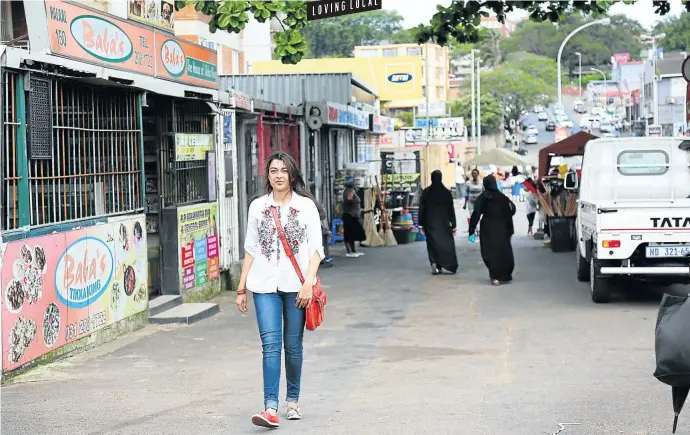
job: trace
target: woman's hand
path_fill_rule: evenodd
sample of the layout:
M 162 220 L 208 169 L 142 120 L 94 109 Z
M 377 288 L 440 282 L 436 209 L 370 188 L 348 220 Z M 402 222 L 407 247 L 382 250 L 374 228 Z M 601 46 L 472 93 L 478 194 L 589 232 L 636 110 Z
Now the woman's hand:
M 236 304 L 240 312 L 245 313 L 245 315 L 248 311 L 247 304 L 247 298 L 246 289 L 245 292 L 241 294 L 238 293 L 236 297 Z
M 313 296 L 313 291 L 312 286 L 309 281 L 305 281 L 305 284 L 303 284 L 298 293 L 296 300 L 296 307 L 301 308 L 306 308 L 310 302 Z

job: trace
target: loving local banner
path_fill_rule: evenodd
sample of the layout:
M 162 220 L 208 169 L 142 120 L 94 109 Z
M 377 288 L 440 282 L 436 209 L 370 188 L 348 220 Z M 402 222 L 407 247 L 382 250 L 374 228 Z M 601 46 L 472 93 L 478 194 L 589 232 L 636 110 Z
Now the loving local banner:
M 2 295 L 2 369 L 9 372 L 53 350 L 146 309 L 148 302 L 147 241 L 143 214 L 86 228 L 9 242 L 5 251 L 0 272 Z

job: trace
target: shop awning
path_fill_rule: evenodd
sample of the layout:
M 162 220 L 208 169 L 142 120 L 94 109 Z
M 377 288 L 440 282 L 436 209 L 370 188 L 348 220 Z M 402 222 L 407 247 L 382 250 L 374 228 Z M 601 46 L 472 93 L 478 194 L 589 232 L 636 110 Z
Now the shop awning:
M 584 131 L 581 131 L 549 146 L 544 148 L 539 151 L 539 176 L 542 177 L 549 174 L 548 173 L 550 166 L 551 157 L 556 156 L 570 157 L 571 156 L 580 156 L 584 155 L 584 148 L 587 142 L 594 139 L 597 139 L 598 137 Z
M 505 166 L 522 166 L 524 167 L 532 165 L 530 163 L 524 160 L 517 154 L 502 148 L 496 148 L 485 152 L 464 163 L 463 167 L 472 167 L 488 165 Z

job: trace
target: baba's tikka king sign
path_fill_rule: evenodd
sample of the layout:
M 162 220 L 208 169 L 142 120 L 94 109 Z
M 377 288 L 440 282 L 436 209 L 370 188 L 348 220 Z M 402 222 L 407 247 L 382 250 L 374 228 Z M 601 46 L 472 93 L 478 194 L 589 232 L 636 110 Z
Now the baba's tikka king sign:
M 308 21 L 312 21 L 322 19 L 348 15 L 363 12 L 378 10 L 382 9 L 382 0 L 316 0 L 307 2 L 307 17 Z

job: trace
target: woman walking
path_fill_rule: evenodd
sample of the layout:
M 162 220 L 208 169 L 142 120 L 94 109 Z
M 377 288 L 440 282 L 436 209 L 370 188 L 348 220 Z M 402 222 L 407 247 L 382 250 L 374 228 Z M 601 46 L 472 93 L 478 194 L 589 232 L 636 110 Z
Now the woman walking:
M 269 157 L 266 166 L 267 181 L 266 188 L 269 193 L 253 201 L 249 209 L 244 261 L 236 298 L 236 304 L 241 312 L 247 313 L 247 289 L 252 293 L 263 351 L 264 410 L 251 418 L 254 425 L 270 428 L 279 427 L 278 402 L 281 367 L 281 351 L 284 345 L 287 388 L 287 420 L 298 420 L 303 417 L 298 405 L 302 367 L 302 345 L 305 322 L 305 310 L 313 295 L 312 286 L 315 281 L 320 262 L 324 258 L 320 217 L 313 197 L 305 188 L 304 181 L 293 158 L 286 153 L 276 152 Z M 291 249 L 296 265 L 294 265 L 281 244 L 281 231 Z M 303 284 L 298 277 L 296 266 L 306 278 Z
M 533 235 L 533 227 L 534 221 L 538 206 L 538 199 L 536 195 L 529 191 L 526 196 L 526 209 L 528 224 L 528 235 Z
M 352 258 L 360 257 L 365 254 L 356 252 L 356 242 L 360 242 L 366 240 L 366 234 L 360 221 L 361 213 L 361 204 L 360 199 L 356 194 L 353 186 L 348 186 L 345 190 L 343 195 L 342 210 L 342 215 L 344 236 L 344 240 L 347 252 L 346 256 Z
M 419 224 L 420 230 L 426 237 L 428 255 L 433 275 L 438 275 L 444 269 L 454 274 L 457 272 L 458 264 L 455 248 L 454 237 L 456 233 L 456 219 L 452 194 L 443 184 L 441 171 L 437 170 L 431 173 L 432 184 L 424 190 L 421 196 L 419 211 Z
M 475 205 L 477 199 L 483 191 L 483 187 L 482 183 L 479 179 L 479 170 L 475 168 L 471 172 L 471 179 L 467 182 L 465 190 L 465 202 L 462 208 L 468 210 L 470 216 L 472 215 Z M 468 217 L 468 225 L 470 219 Z
M 512 217 L 517 211 L 512 201 L 499 191 L 494 177 L 490 175 L 483 179 L 484 192 L 477 199 L 470 222 L 470 236 L 474 233 L 481 218 L 481 229 L 480 248 L 482 258 L 489 271 L 490 278 L 493 285 L 498 285 L 512 281 L 512 273 L 514 269 L 514 261 L 511 240 L 514 230 Z

